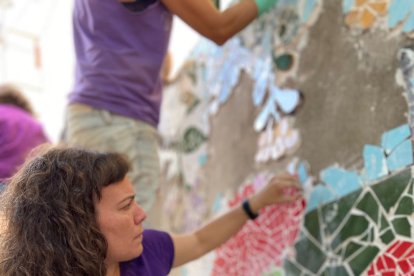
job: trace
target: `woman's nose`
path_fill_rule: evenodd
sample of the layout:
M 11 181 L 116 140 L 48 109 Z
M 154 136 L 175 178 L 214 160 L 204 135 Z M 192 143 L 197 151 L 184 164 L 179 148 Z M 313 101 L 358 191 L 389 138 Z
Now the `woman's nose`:
M 138 225 L 139 224 L 143 222 L 146 218 L 147 216 L 144 210 L 136 203 L 135 202 L 136 211 L 135 209 L 134 219 L 134 223 Z

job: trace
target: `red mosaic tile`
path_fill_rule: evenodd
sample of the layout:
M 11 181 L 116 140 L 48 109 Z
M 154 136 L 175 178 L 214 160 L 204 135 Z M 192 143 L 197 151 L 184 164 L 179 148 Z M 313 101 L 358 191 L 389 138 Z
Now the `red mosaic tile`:
M 261 211 L 260 216 L 254 221 L 250 221 L 240 230 L 238 234 L 222 246 L 216 250 L 216 257 L 213 268 L 213 276 L 220 276 L 224 275 L 228 276 L 259 275 L 266 271 L 273 265 L 278 266 L 282 266 L 284 257 L 288 254 L 287 249 L 293 245 L 299 232 L 302 216 L 305 209 L 305 204 L 304 200 L 299 200 L 295 203 L 268 207 Z M 239 204 L 245 196 L 249 195 L 254 193 L 254 186 L 251 184 L 243 188 L 229 204 L 233 206 Z

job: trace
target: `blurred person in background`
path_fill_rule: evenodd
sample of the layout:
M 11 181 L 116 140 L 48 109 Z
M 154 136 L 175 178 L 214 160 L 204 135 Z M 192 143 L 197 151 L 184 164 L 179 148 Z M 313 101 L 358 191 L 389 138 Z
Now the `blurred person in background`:
M 0 178 L 1 188 L 4 188 L 3 184 L 7 184 L 8 179 L 15 173 L 24 162 L 26 158 L 33 148 L 49 141 L 40 122 L 36 120 L 33 109 L 29 101 L 19 89 L 11 85 L 5 84 L 0 86 Z

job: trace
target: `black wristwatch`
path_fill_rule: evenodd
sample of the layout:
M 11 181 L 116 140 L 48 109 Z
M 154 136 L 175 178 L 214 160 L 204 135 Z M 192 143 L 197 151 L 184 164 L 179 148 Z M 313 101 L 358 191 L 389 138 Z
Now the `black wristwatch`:
M 248 199 L 245 199 L 242 204 L 242 207 L 244 211 L 251 220 L 252 220 L 256 219 L 259 215 L 258 213 L 254 213 L 251 208 Z

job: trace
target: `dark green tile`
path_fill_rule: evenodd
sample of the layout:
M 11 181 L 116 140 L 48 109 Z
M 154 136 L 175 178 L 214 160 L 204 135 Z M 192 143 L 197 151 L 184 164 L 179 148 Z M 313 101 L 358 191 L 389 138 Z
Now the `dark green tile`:
M 344 259 L 346 259 L 360 249 L 360 248 L 364 246 L 355 242 L 350 242 L 346 247 L 344 257 Z
M 408 192 L 410 195 L 414 195 L 414 191 L 413 193 L 414 187 L 414 181 L 412 178 L 410 185 L 409 190 L 408 188 Z
M 381 215 L 381 222 L 380 231 L 384 230 L 384 229 L 389 227 L 390 225 L 385 216 L 383 215 Z
M 379 209 L 378 203 L 370 192 L 367 192 L 364 196 L 360 201 L 357 207 L 359 209 L 370 216 L 371 219 L 376 223 L 378 223 Z
M 291 69 L 293 65 L 294 61 L 294 58 L 292 54 L 286 53 L 281 55 L 275 56 L 273 56 L 273 61 L 276 66 L 276 68 L 282 71 L 287 71 Z
M 371 264 L 380 250 L 376 247 L 372 246 L 368 246 L 360 253 L 353 258 L 349 263 L 349 264 L 355 275 L 361 275 L 364 270 Z
M 348 272 L 346 270 L 343 266 L 338 266 L 334 267 L 330 267 L 325 270 L 322 274 L 322 275 L 327 276 L 349 276 Z
M 398 200 L 405 189 L 406 189 L 411 177 L 411 169 L 406 169 L 400 173 L 381 182 L 372 186 L 373 190 L 379 199 L 381 204 L 387 212 L 395 205 Z
M 392 224 L 394 228 L 394 230 L 397 234 L 402 235 L 407 237 L 411 237 L 411 228 L 408 218 L 397 218 L 392 221 Z
M 360 239 L 363 241 L 369 242 L 373 242 L 375 238 L 374 237 L 375 233 L 373 227 L 371 227 L 370 231 L 363 237 Z
M 304 221 L 304 226 L 309 233 L 319 242 L 321 243 L 320 227 L 319 222 L 317 209 L 314 210 L 306 214 Z
M 296 259 L 299 264 L 306 268 L 313 273 L 317 273 L 326 259 L 326 256 L 322 249 L 317 246 L 311 241 L 307 239 L 299 240 L 295 245 L 297 254 Z
M 411 215 L 414 211 L 414 204 L 413 199 L 407 196 L 404 196 L 400 202 L 396 212 L 397 215 L 401 214 L 402 215 Z
M 380 236 L 380 237 L 384 244 L 388 244 L 387 245 L 391 243 L 395 238 L 395 236 L 391 229 L 390 229 Z
M 327 234 L 329 234 L 333 233 L 342 222 L 351 209 L 355 204 L 361 192 L 361 190 L 359 190 L 344 197 L 335 202 L 327 204 L 321 208 L 321 215 L 322 217 L 326 217 L 326 212 L 331 212 L 334 208 L 334 204 L 337 204 L 337 212 L 334 218 L 328 222 L 326 222 L 326 226 L 325 230 Z
M 296 264 L 286 259 L 285 258 L 283 269 L 284 267 L 284 271 L 287 276 L 296 276 L 301 274 L 301 270 L 298 268 Z
M 335 238 L 332 243 L 332 248 L 337 248 L 341 243 L 346 241 L 349 238 L 354 236 L 358 236 L 365 232 L 366 231 L 369 225 L 369 223 L 365 217 L 354 215 L 352 215 L 345 224 L 341 230 Z

